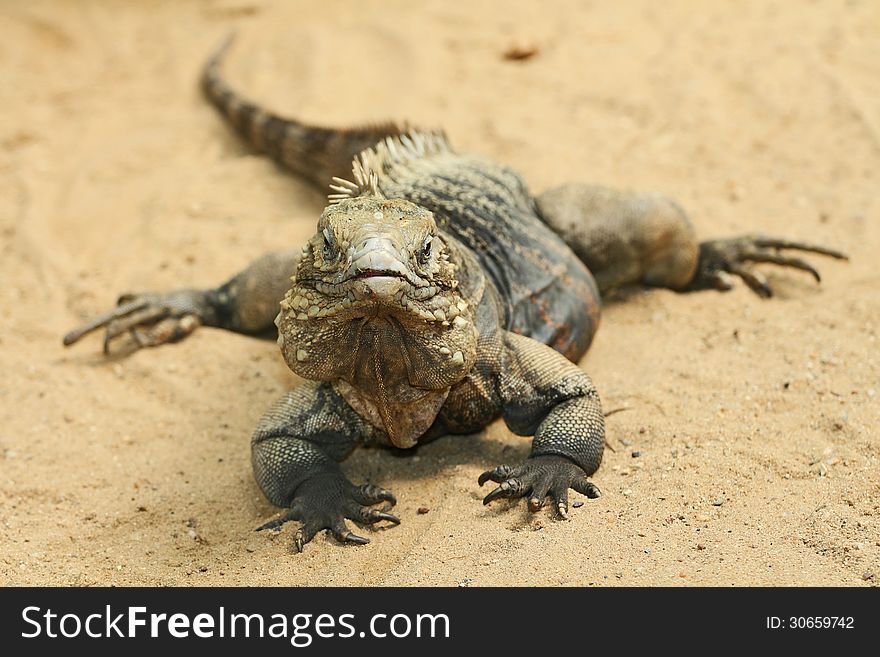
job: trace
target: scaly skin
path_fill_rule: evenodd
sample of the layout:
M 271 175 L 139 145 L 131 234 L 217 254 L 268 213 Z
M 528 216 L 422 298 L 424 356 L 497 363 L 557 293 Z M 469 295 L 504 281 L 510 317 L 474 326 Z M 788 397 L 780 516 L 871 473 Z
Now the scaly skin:
M 345 520 L 365 525 L 401 521 L 388 510 L 397 502 L 390 490 L 349 482 L 339 464 L 359 444 L 380 444 L 405 449 L 446 435 L 475 433 L 500 417 L 515 434 L 533 437 L 530 456 L 519 466 L 500 465 L 483 473 L 478 484 L 497 483 L 483 501 L 525 497 L 533 513 L 550 497 L 559 516 L 567 516 L 569 488 L 595 499 L 600 491 L 588 478 L 600 467 L 604 443 L 604 417 L 597 392 L 588 376 L 573 363 L 585 353 L 599 324 L 600 292 L 636 283 L 684 290 L 730 287 L 730 275 L 739 276 L 762 297 L 772 292 L 753 263 L 771 263 L 819 274 L 805 261 L 778 253 L 789 248 L 842 258 L 842 253 L 816 246 L 761 236 L 697 242 L 690 222 L 677 204 L 661 195 L 622 192 L 574 183 L 533 198 L 521 177 L 505 166 L 454 152 L 442 133 L 403 129 L 392 123 L 348 130 L 313 127 L 269 113 L 238 96 L 219 75 L 223 48 L 207 65 L 202 87 L 219 110 L 252 145 L 319 186 L 350 170 L 354 180 L 333 179 L 332 194 L 312 239 L 301 250 L 270 253 L 216 289 L 123 295 L 117 307 L 65 335 L 65 345 L 105 326 L 105 352 L 130 335 L 129 347 L 155 346 L 184 338 L 202 324 L 249 334 L 270 333 L 277 324 L 279 345 L 289 368 L 309 381 L 286 394 L 262 418 L 252 438 L 253 474 L 268 499 L 288 512 L 260 528 L 275 528 L 292 519 L 302 523 L 293 540 L 298 551 L 324 528 L 341 542 L 366 543 L 367 539 L 352 533 Z

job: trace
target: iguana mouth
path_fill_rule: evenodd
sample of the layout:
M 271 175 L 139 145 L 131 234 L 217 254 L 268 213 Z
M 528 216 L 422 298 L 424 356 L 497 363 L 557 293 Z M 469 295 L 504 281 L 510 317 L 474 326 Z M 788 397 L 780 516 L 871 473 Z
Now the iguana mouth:
M 345 280 L 354 280 L 379 277 L 396 278 L 404 280 L 408 280 L 405 276 L 399 272 L 384 270 L 364 270 Z

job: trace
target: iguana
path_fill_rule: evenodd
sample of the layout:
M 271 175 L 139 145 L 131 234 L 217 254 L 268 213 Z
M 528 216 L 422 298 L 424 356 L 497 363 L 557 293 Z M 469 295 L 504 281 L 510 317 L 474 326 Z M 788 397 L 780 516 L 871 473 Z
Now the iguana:
M 380 444 L 405 449 L 450 434 L 474 434 L 501 416 L 512 432 L 533 438 L 530 456 L 519 466 L 500 465 L 481 474 L 478 484 L 498 484 L 483 500 L 527 497 L 530 511 L 538 511 L 550 496 L 560 517 L 567 517 L 569 488 L 595 499 L 601 493 L 588 478 L 599 468 L 604 446 L 604 417 L 596 387 L 576 363 L 588 348 L 599 323 L 601 294 L 624 285 L 662 286 L 677 290 L 728 289 L 735 274 L 763 298 L 773 294 L 765 278 L 751 263 L 773 263 L 820 275 L 808 262 L 779 252 L 787 248 L 844 259 L 843 253 L 814 245 L 759 236 L 698 242 L 683 209 L 665 197 L 572 183 L 533 197 L 522 177 L 508 167 L 454 150 L 445 134 L 392 123 L 349 129 L 318 128 L 265 111 L 233 91 L 219 71 L 228 43 L 208 61 L 202 80 L 206 96 L 249 143 L 316 186 L 333 191 L 312 237 L 303 248 L 269 253 L 215 289 L 123 295 L 116 308 L 65 335 L 66 346 L 104 326 L 106 352 L 118 337 L 128 335 L 138 348 L 178 341 L 202 325 L 257 335 L 277 326 L 278 344 L 289 368 L 307 381 L 277 400 L 258 424 L 251 443 L 254 475 L 265 496 L 287 513 L 260 528 L 278 527 L 290 519 L 302 522 L 293 540 L 297 551 L 324 528 L 342 542 L 368 543 L 345 523 L 401 522 L 389 509 L 397 502 L 391 492 L 372 484 L 354 485 L 338 464 L 359 444 Z

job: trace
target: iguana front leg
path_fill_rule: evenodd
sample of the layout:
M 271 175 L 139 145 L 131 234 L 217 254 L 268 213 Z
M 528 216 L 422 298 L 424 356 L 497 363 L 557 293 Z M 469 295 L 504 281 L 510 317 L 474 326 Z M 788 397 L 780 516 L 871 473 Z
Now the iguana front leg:
M 726 290 L 732 288 L 731 275 L 739 277 L 761 297 L 770 297 L 772 292 L 765 278 L 753 265 L 757 263 L 769 263 L 806 271 L 819 281 L 818 271 L 804 260 L 780 254 L 779 249 L 786 249 L 814 253 L 840 259 L 847 258 L 842 252 L 812 244 L 760 236 L 751 236 L 698 242 L 688 216 L 677 203 L 660 194 L 627 192 L 592 185 L 573 183 L 549 190 L 536 199 L 541 217 L 585 263 L 593 274 L 602 293 L 621 286 L 637 284 L 666 287 L 682 291 L 712 288 Z
M 490 480 L 500 484 L 484 498 L 484 505 L 501 497 L 511 498 L 528 497 L 530 510 L 539 511 L 548 495 L 552 498 L 560 515 L 566 517 L 568 508 L 568 489 L 572 488 L 592 498 L 600 496 L 599 489 L 587 478 L 598 469 L 604 448 L 604 416 L 596 389 L 586 373 L 549 347 L 526 337 L 511 333 L 505 333 L 497 350 L 492 355 L 497 362 L 493 386 L 507 426 L 516 434 L 534 436 L 530 455 L 520 467 L 499 466 L 482 474 L 479 479 L 480 486 Z
M 339 463 L 373 430 L 335 391 L 330 383 L 306 382 L 283 397 L 271 407 L 261 420 L 252 438 L 252 459 L 255 479 L 270 502 L 289 509 L 282 517 L 264 524 L 259 529 L 278 527 L 291 519 L 303 522 L 294 537 L 294 545 L 298 552 L 322 529 L 327 529 L 341 542 L 364 544 L 370 540 L 352 533 L 346 524 L 345 519 L 368 525 L 384 520 L 398 525 L 400 520 L 385 509 L 372 506 L 385 501 L 390 509 L 397 501 L 390 491 L 368 484 L 357 486 L 349 481 L 342 472 Z
M 130 335 L 135 349 L 157 346 L 185 338 L 201 325 L 211 326 L 248 334 L 257 334 L 274 329 L 274 320 L 278 312 L 280 302 L 290 285 L 290 278 L 294 272 L 300 257 L 300 251 L 282 251 L 267 254 L 222 285 L 213 289 L 185 289 L 162 293 L 123 294 L 119 299 L 117 307 L 79 326 L 64 336 L 63 342 L 67 347 L 93 331 L 105 328 L 104 352 L 109 354 L 112 344 L 120 337 Z

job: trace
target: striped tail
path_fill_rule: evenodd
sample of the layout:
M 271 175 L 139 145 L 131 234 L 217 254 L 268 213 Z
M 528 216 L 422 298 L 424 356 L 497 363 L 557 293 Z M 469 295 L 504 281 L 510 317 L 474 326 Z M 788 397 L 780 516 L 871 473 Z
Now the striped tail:
M 212 103 L 248 143 L 257 150 L 265 153 L 290 170 L 325 191 L 333 177 L 349 177 L 352 170 L 352 160 L 360 152 L 375 145 L 384 138 L 402 135 L 408 128 L 392 122 L 355 128 L 339 129 L 312 126 L 268 112 L 239 95 L 230 87 L 221 74 L 221 63 L 233 40 L 231 35 L 209 60 L 204 69 L 202 80 L 203 90 Z

